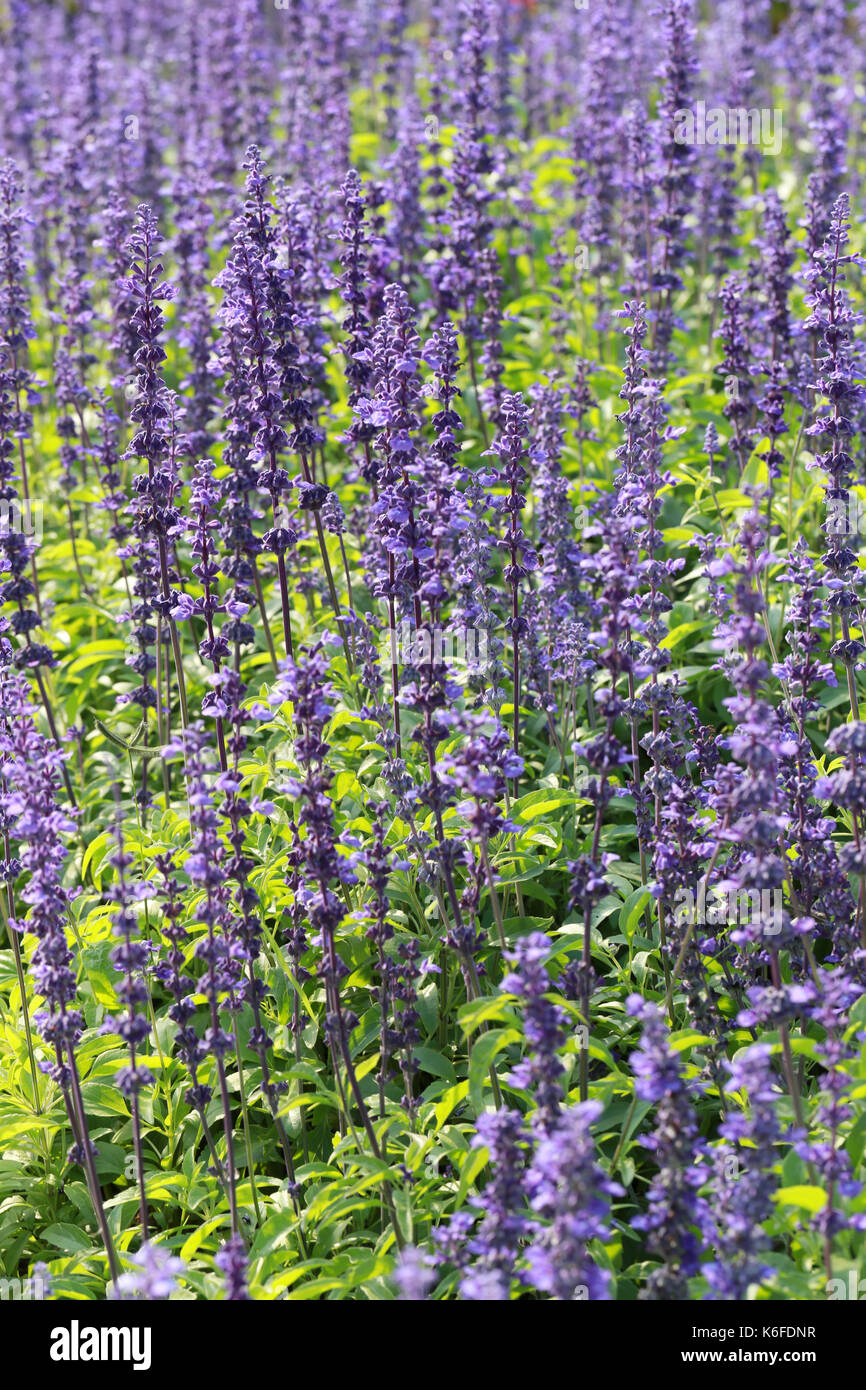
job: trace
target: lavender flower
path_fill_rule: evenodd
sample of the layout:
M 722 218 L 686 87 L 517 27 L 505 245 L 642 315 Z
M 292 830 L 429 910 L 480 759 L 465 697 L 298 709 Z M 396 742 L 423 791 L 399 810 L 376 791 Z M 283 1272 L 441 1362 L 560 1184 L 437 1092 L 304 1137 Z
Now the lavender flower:
M 744 1300 L 748 1287 L 773 1273 L 761 1257 L 768 1243 L 762 1227 L 772 1211 L 772 1197 L 777 1185 L 773 1175 L 779 1126 L 775 1111 L 776 1094 L 771 1081 L 768 1047 L 754 1044 L 729 1065 L 730 1079 L 725 1089 L 729 1092 L 745 1092 L 750 1110 L 732 1113 L 719 1129 L 725 1142 L 713 1154 L 713 1178 L 710 1202 L 714 1231 L 715 1258 L 703 1268 L 714 1299 Z
M 487 1148 L 491 1166 L 491 1177 L 480 1196 L 472 1202 L 483 1214 L 466 1247 L 473 1260 L 461 1277 L 460 1290 L 463 1298 L 504 1301 L 508 1299 L 522 1240 L 528 1229 L 526 1189 L 527 1137 L 521 1116 L 516 1111 L 500 1110 L 479 1117 L 473 1145 Z
M 247 1253 L 242 1239 L 238 1236 L 234 1236 L 223 1245 L 214 1258 L 217 1267 L 224 1276 L 225 1296 L 228 1301 L 248 1301 L 250 1296 L 247 1287 L 248 1270 L 247 1265 Z
M 140 1187 L 140 1209 L 143 1240 L 147 1241 L 148 1213 L 141 1133 L 139 1092 L 154 1081 L 152 1074 L 136 1057 L 150 1036 L 150 1023 L 140 1007 L 148 1002 L 149 994 L 146 978 L 150 952 L 147 944 L 138 937 L 138 923 L 131 904 L 148 893 L 147 885 L 141 884 L 135 888 L 127 882 L 126 873 L 134 861 L 124 846 L 122 826 L 118 816 L 113 833 L 118 848 L 111 861 L 117 876 L 109 891 L 109 897 L 116 906 L 112 930 L 121 942 L 112 952 L 112 963 L 122 978 L 116 989 L 119 1001 L 125 1006 L 126 1013 L 119 1017 L 113 1016 L 106 1021 L 105 1031 L 116 1034 L 129 1047 L 129 1064 L 118 1070 L 115 1080 L 118 1090 L 130 1100 L 134 1146 Z
M 610 1238 L 609 1197 L 623 1195 L 620 1185 L 607 1179 L 596 1160 L 591 1126 L 601 1113 L 601 1103 L 592 1100 L 566 1109 L 550 1133 L 539 1141 L 526 1177 L 526 1187 L 533 1216 L 531 1239 L 526 1254 L 527 1266 L 526 1281 L 534 1288 L 562 1301 L 609 1299 L 609 1272 L 599 1267 L 588 1248 L 594 1240 L 604 1241 Z
M 430 1269 L 430 1259 L 424 1252 L 413 1246 L 406 1246 L 401 1253 L 394 1274 L 394 1281 L 397 1286 L 399 1299 L 403 1301 L 424 1301 L 435 1278 Z
M 511 592 L 511 608 L 505 626 L 511 637 L 512 654 L 513 720 L 513 744 L 515 754 L 519 754 L 520 641 L 527 631 L 526 619 L 520 615 L 520 595 L 523 582 L 529 573 L 537 567 L 537 558 L 522 528 L 520 514 L 527 504 L 523 490 L 528 475 L 523 463 L 526 453 L 525 439 L 528 431 L 528 410 L 519 395 L 506 395 L 502 404 L 502 432 L 490 451 L 500 460 L 500 477 L 509 492 L 502 505 L 507 517 L 507 532 L 502 544 L 509 557 L 502 575 Z
M 164 1247 L 149 1241 L 143 1244 L 140 1250 L 129 1255 L 127 1260 L 135 1266 L 135 1271 L 121 1274 L 112 1287 L 110 1296 L 122 1300 L 140 1300 L 155 1301 L 168 1300 L 177 1289 L 178 1281 L 186 1272 L 186 1265 L 181 1259 L 173 1255 Z
M 565 1036 L 565 1012 L 547 998 L 552 984 L 546 967 L 551 948 L 548 938 L 540 933 L 533 933 L 518 942 L 508 957 L 513 969 L 503 978 L 502 989 L 518 997 L 523 1005 L 524 1028 L 530 1056 L 512 1072 L 511 1083 L 531 1093 L 536 1105 L 534 1124 L 540 1134 L 549 1131 L 556 1122 L 564 1092 L 562 1083 L 563 1065 L 558 1053 Z
M 636 1075 L 635 1091 L 638 1098 L 657 1106 L 654 1133 L 640 1141 L 653 1153 L 658 1169 L 649 1188 L 647 1214 L 634 1219 L 637 1229 L 647 1232 L 649 1250 L 662 1261 L 651 1273 L 639 1297 L 652 1300 L 687 1300 L 688 1296 L 687 1280 L 698 1272 L 703 1230 L 707 1220 L 705 1205 L 697 1192 L 704 1178 L 699 1164 L 702 1150 L 698 1138 L 698 1127 L 688 1084 L 684 1078 L 675 1052 L 670 1046 L 665 1026 L 658 1008 L 633 995 L 627 1002 L 628 1012 L 643 1022 L 643 1033 L 632 1062 Z

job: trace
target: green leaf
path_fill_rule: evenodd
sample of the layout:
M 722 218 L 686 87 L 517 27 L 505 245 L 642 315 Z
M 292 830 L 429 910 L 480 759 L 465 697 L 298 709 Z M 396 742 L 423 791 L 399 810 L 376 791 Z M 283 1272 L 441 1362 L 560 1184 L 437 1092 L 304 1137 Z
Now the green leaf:
M 460 1169 L 460 1182 L 456 1204 L 458 1208 L 462 1206 L 470 1190 L 474 1186 L 476 1178 L 486 1165 L 489 1160 L 488 1150 L 483 1146 L 469 1151 Z
M 451 1082 L 456 1082 L 457 1076 L 453 1066 L 450 1061 L 439 1052 L 424 1046 L 416 1046 L 414 1050 L 414 1056 L 423 1071 Z
M 113 732 L 98 718 L 94 716 L 94 721 L 101 733 L 116 745 L 124 749 L 129 755 L 134 756 L 161 757 L 168 753 L 170 745 L 155 745 L 151 746 L 129 742 Z
M 125 1119 L 129 1118 L 130 1113 L 125 1099 L 121 1093 L 116 1087 L 98 1082 L 85 1082 L 82 1087 L 85 1109 L 96 1116 L 121 1116 Z
M 86 1251 L 90 1253 L 93 1249 L 91 1243 L 81 1230 L 71 1224 L 63 1223 L 56 1223 L 48 1227 L 42 1232 L 42 1236 L 48 1243 L 69 1254 L 79 1254 Z
M 483 996 L 468 1002 L 459 1009 L 458 1019 L 464 1034 L 469 1035 L 487 1021 L 499 1021 L 513 1015 L 512 1003 L 506 995 Z
M 469 1090 L 469 1081 L 463 1081 L 447 1090 L 434 1109 L 434 1114 L 436 1121 L 436 1129 L 439 1130 L 460 1102 L 466 1098 Z
M 672 1033 L 670 1039 L 671 1049 L 678 1054 L 692 1047 L 703 1045 L 712 1042 L 710 1036 L 687 1029 L 680 1032 Z
M 705 622 L 692 621 L 679 624 L 668 633 L 660 644 L 662 649 L 671 650 L 678 646 L 689 636 L 694 632 L 704 630 Z
M 773 1200 L 782 1205 L 802 1207 L 813 1213 L 819 1213 L 827 1204 L 827 1193 L 820 1187 L 809 1185 L 797 1185 L 779 1189 L 774 1195 Z
M 642 886 L 630 894 L 628 898 L 623 902 L 619 917 L 619 927 L 624 937 L 628 940 L 638 921 L 643 914 L 644 908 L 650 896 L 649 890 Z
M 571 792 L 552 792 L 542 791 L 530 793 L 518 800 L 512 808 L 512 818 L 520 823 L 527 823 L 546 813 L 560 810 L 564 807 L 582 803 L 586 799 Z
M 186 1262 L 190 1260 L 210 1234 L 221 1226 L 225 1224 L 226 1218 L 223 1214 L 204 1222 L 192 1232 L 183 1245 L 180 1251 L 180 1258 Z
M 59 1118 L 54 1122 L 46 1116 L 35 1116 L 0 1122 L 0 1145 L 8 1145 L 13 1141 L 37 1130 L 59 1130 L 63 1122 Z
M 495 1058 L 501 1050 L 513 1043 L 520 1041 L 520 1033 L 514 1028 L 498 1028 L 482 1034 L 473 1044 L 469 1068 L 469 1094 L 471 1103 L 476 1115 L 483 1111 L 483 1093 L 485 1081 Z

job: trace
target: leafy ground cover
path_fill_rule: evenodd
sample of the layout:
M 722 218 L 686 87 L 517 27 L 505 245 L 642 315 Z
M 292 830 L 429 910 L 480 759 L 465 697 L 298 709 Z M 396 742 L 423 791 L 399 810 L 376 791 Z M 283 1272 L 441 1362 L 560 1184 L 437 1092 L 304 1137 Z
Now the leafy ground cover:
M 4 837 L 0 969 L 0 1252 L 6 1291 L 64 1299 L 792 1300 L 850 1297 L 862 1270 L 866 1128 L 866 785 L 860 520 L 866 496 L 858 215 L 862 206 L 862 6 L 662 3 L 414 3 L 61 5 L 11 2 L 3 34 L 0 197 L 0 825 Z

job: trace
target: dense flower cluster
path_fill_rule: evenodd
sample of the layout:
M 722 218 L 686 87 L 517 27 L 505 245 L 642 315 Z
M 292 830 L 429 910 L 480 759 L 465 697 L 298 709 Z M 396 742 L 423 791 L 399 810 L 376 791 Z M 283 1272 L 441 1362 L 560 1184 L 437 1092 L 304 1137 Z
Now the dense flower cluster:
M 0 1124 L 8 1262 L 40 1272 L 58 1298 L 653 1300 L 818 1298 L 864 1255 L 862 998 L 866 982 L 866 646 L 862 579 L 864 391 L 861 116 L 863 5 L 597 0 L 591 5 L 473 0 L 218 5 L 10 2 L 0 20 L 0 615 Z

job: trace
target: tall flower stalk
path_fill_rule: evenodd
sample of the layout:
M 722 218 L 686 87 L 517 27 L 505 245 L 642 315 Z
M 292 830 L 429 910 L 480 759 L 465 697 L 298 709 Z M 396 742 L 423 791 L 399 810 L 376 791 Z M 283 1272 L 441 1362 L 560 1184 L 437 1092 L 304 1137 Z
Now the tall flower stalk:
M 183 729 L 189 726 L 184 669 L 176 623 L 170 612 L 176 601 L 169 560 L 169 544 L 180 524 L 170 438 L 170 402 L 160 368 L 167 357 L 161 341 L 165 323 L 161 303 L 170 298 L 173 291 L 160 277 L 162 272 L 157 221 L 148 205 L 139 206 L 135 229 L 125 245 L 130 267 L 129 276 L 131 302 L 135 304 L 130 321 L 138 343 L 134 356 L 136 398 L 129 414 L 136 427 L 125 456 L 144 459 L 147 473 L 136 477 L 135 519 L 137 531 L 142 538 L 154 538 L 157 553 L 160 594 L 151 599 L 151 607 L 169 627 Z
M 4 812 L 13 838 L 19 842 L 20 871 L 28 876 L 17 894 L 24 914 L 10 923 L 13 930 L 31 933 L 37 938 L 31 968 L 36 991 L 43 996 L 44 1006 L 33 1018 L 36 1028 L 52 1052 L 52 1060 L 41 1063 L 41 1068 L 61 1091 L 73 1138 L 70 1159 L 85 1169 L 88 1191 L 102 1236 L 112 1281 L 118 1273 L 115 1249 L 94 1161 L 95 1152 L 88 1128 L 75 1049 L 83 1030 L 83 1016 L 75 1004 L 77 989 L 72 954 L 65 938 L 69 895 L 62 885 L 62 871 L 68 852 L 64 838 L 75 831 L 75 823 L 60 802 L 58 785 L 62 755 L 38 730 L 23 680 L 6 672 L 2 738 L 5 783 Z

